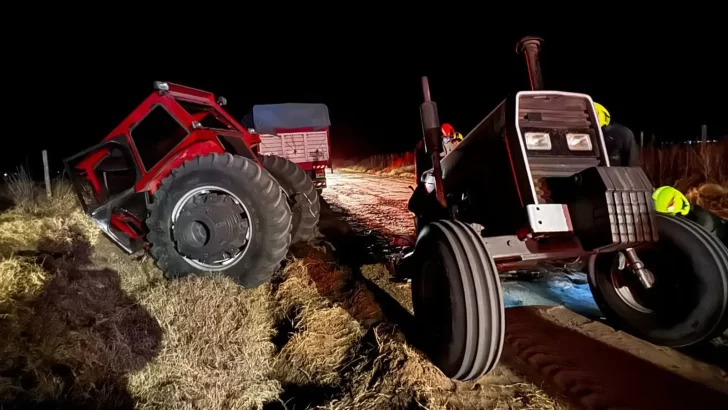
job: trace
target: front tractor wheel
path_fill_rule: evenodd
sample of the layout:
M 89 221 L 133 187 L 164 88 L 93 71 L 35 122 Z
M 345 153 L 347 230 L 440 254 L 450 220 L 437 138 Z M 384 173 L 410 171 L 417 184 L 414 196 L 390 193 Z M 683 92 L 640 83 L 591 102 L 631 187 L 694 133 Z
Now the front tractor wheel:
M 502 352 L 504 337 L 504 313 L 503 294 L 495 264 L 488 252 L 483 241 L 471 227 L 459 222 L 442 220 L 424 226 L 415 247 L 412 269 L 412 294 L 415 316 L 424 350 L 435 365 L 447 376 L 456 380 L 471 380 L 486 374 L 496 366 Z
M 593 255 L 589 264 L 589 283 L 598 306 L 610 322 L 636 336 L 655 344 L 673 347 L 682 347 L 692 345 L 719 335 L 728 327 L 728 251 L 719 240 L 697 224 L 683 217 L 656 215 L 659 240 L 654 247 L 637 249 L 637 254 L 654 279 L 654 284 L 649 288 L 644 286 L 626 262 L 627 256 L 622 252 Z
M 251 160 L 229 154 L 212 154 L 187 161 L 165 178 L 155 194 L 147 222 L 149 232 L 150 252 L 167 278 L 215 272 L 227 275 L 244 287 L 255 287 L 269 280 L 284 258 L 290 245 L 291 211 L 280 186 L 271 175 Z

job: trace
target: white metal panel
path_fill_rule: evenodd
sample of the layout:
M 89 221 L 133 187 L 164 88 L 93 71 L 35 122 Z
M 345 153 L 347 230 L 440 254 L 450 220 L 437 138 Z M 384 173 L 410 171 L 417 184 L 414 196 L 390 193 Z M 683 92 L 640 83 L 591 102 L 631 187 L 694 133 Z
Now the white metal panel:
M 270 154 L 280 156 L 284 156 L 282 141 L 281 137 L 276 135 L 264 134 L 260 134 L 259 136 L 261 140 L 260 148 L 259 152 L 262 154 Z
M 271 154 L 284 157 L 295 163 L 318 161 L 329 161 L 329 155 L 328 136 L 326 131 L 317 131 L 315 132 L 293 133 L 282 133 L 277 135 L 263 134 L 258 135 L 261 139 L 260 154 Z
M 284 157 L 295 163 L 306 162 L 304 133 L 288 133 L 286 134 L 279 134 L 283 140 Z
M 327 132 L 323 131 L 316 132 L 310 132 L 306 133 L 307 151 L 307 161 L 328 161 L 329 157 L 329 152 Z
M 561 204 L 528 204 L 527 210 L 530 226 L 535 233 L 568 232 L 573 231 L 569 213 L 567 205 Z

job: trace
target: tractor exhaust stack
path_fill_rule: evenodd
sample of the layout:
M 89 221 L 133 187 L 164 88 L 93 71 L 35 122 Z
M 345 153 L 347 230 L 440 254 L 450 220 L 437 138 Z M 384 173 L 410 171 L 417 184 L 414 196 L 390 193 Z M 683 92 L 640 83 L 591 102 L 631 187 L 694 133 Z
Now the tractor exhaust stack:
M 516 53 L 522 52 L 525 56 L 530 79 L 531 89 L 534 91 L 543 90 L 544 88 L 540 64 L 539 52 L 543 39 L 539 37 L 528 36 L 521 39 L 517 45 Z
M 447 207 L 442 179 L 442 174 L 440 160 L 442 137 L 438 115 L 437 105 L 431 98 L 431 96 L 428 77 L 424 76 L 421 78 L 424 100 L 421 105 L 420 109 L 424 142 L 425 142 L 425 151 L 431 155 L 433 166 L 433 172 L 436 182 L 436 197 L 441 206 Z

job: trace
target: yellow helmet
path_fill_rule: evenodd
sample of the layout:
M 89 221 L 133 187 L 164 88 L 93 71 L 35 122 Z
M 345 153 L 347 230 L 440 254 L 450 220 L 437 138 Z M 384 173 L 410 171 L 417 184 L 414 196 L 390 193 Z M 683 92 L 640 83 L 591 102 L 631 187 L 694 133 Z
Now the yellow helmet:
M 655 203 L 655 210 L 660 213 L 672 215 L 680 214 L 683 215 L 687 215 L 690 210 L 690 204 L 686 197 L 678 190 L 669 186 L 663 186 L 658 188 L 654 191 L 652 196 Z
M 603 127 L 609 125 L 611 120 L 611 116 L 607 109 L 605 107 L 598 103 L 594 102 L 594 105 L 597 116 L 601 127 Z
M 463 138 L 462 134 L 458 132 L 455 132 L 454 137 L 453 135 L 453 139 L 458 140 L 462 140 Z

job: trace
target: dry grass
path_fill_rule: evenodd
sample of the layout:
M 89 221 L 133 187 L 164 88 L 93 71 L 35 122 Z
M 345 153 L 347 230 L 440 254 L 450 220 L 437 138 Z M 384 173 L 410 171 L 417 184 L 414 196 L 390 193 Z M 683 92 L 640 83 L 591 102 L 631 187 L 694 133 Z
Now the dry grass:
M 384 176 L 407 179 L 413 179 L 415 170 L 414 163 L 414 154 L 410 152 L 401 154 L 391 154 L 377 155 L 361 159 L 354 159 L 345 161 L 341 161 L 334 165 L 338 171 L 346 172 L 365 173 Z
M 296 408 L 357 409 L 430 408 L 558 409 L 562 407 L 536 387 L 504 368 L 474 383 L 452 383 L 406 342 L 394 326 L 383 322 L 383 314 L 367 289 L 355 281 L 350 271 L 335 265 L 329 247 L 312 245 L 297 248 L 283 273 L 273 284 L 246 291 L 224 277 L 195 277 L 166 281 L 148 258 L 126 256 L 105 239 L 99 237 L 91 222 L 71 203 L 71 196 L 60 194 L 49 201 L 34 188 L 32 196 L 17 198 L 19 205 L 0 215 L 0 382 L 0 402 L 23 409 L 39 403 L 71 407 L 165 409 L 260 409 L 265 405 L 295 401 Z
M 640 160 L 643 167 L 655 186 L 670 185 L 685 193 L 690 201 L 702 207 L 723 219 L 728 220 L 728 137 L 724 137 L 722 143 L 682 146 L 675 145 L 660 149 L 646 148 L 640 153 Z
M 244 290 L 228 279 L 218 278 L 193 278 L 177 281 L 165 281 L 139 295 L 138 301 L 160 325 L 164 334 L 159 354 L 146 368 L 129 376 L 128 388 L 137 398 L 137 408 L 149 409 L 172 408 L 238 409 L 259 408 L 276 398 L 280 390 L 279 382 L 268 377 L 272 369 L 274 348 L 271 338 L 274 333 L 270 289 L 266 286 L 253 290 Z
M 728 137 L 724 137 L 722 142 L 702 145 L 674 145 L 658 149 L 651 147 L 645 147 L 640 153 L 641 165 L 655 186 L 670 185 L 684 192 L 705 184 L 715 184 L 728 187 Z
M 690 188 L 686 194 L 688 200 L 700 206 L 725 220 L 728 220 L 728 184 L 721 185 L 712 183 L 707 183 L 695 188 Z
M 270 377 L 274 358 L 274 346 L 270 339 L 274 332 L 273 301 L 268 287 L 245 291 L 226 278 L 214 277 L 167 281 L 147 258 L 133 258 L 123 254 L 105 239 L 100 239 L 92 222 L 78 210 L 73 197 L 61 181 L 54 187 L 55 196 L 49 201 L 37 187 L 23 189 L 19 184 L 28 184 L 27 179 L 9 181 L 9 191 L 18 205 L 0 215 L 0 370 L 0 402 L 22 408 L 38 403 L 103 408 L 135 407 L 152 409 L 217 408 L 258 408 L 278 398 L 281 383 Z

